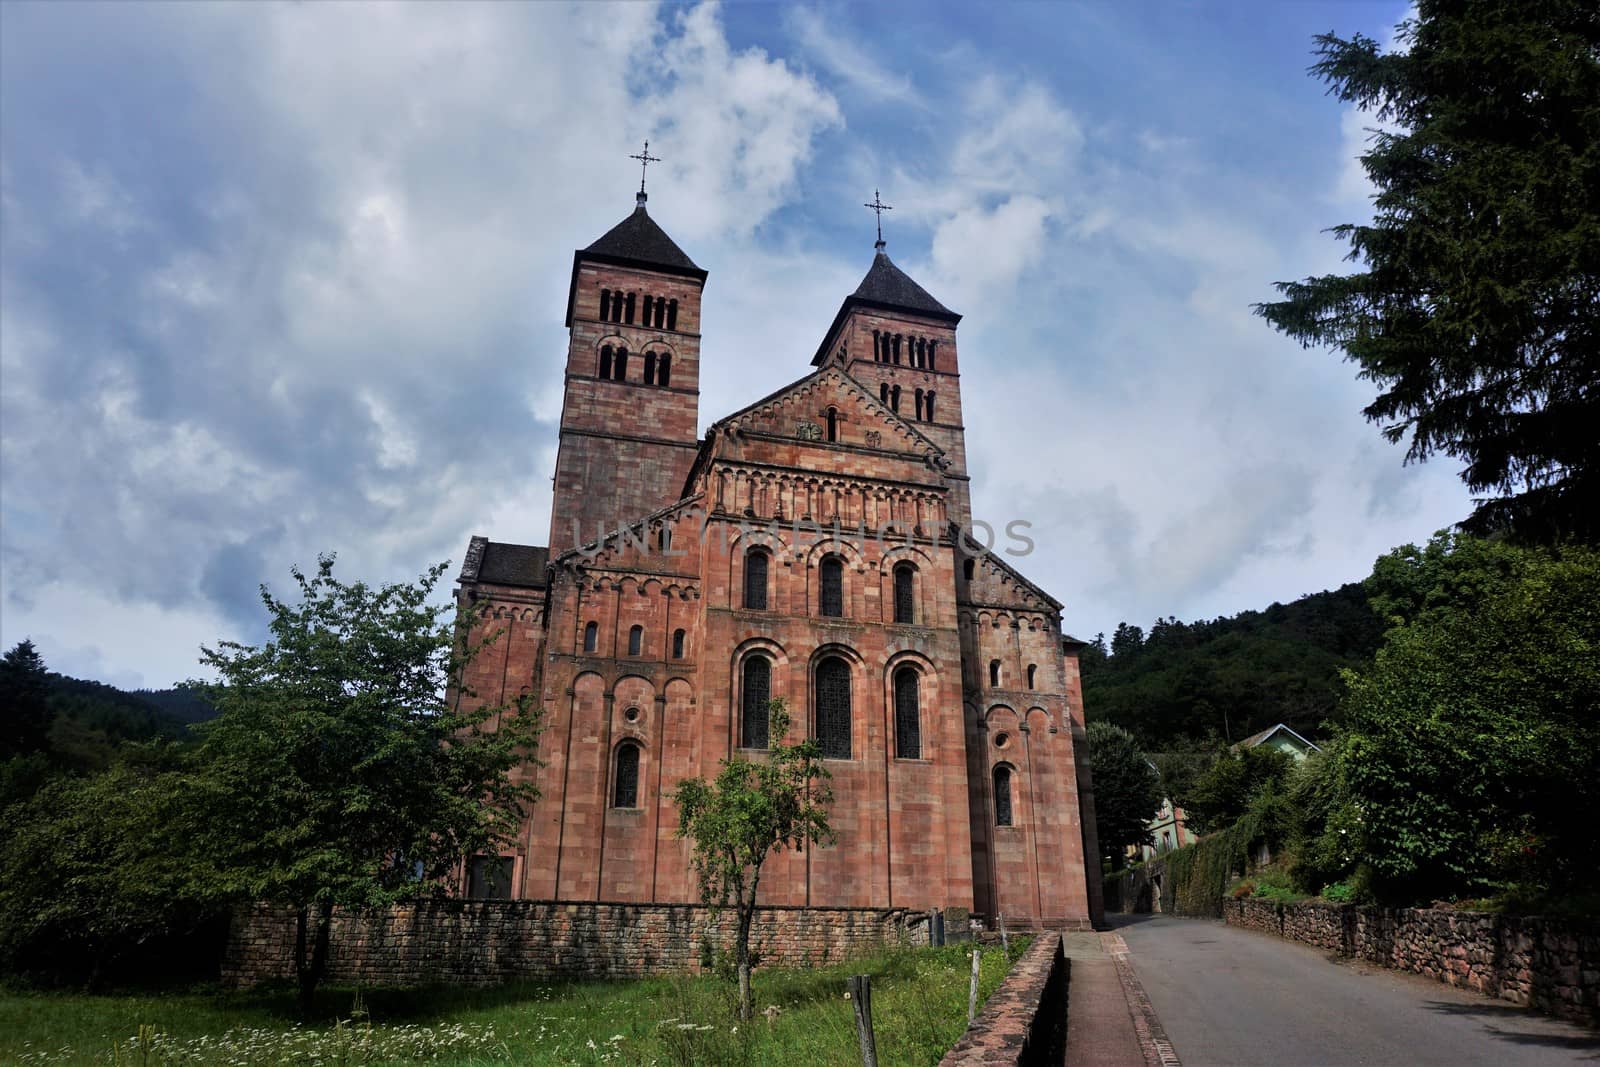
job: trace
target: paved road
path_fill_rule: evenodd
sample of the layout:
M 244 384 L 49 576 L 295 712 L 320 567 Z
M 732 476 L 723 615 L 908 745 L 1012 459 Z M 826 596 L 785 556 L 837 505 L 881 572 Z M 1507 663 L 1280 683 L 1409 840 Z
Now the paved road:
M 1367 964 L 1338 960 L 1315 948 L 1212 921 L 1142 916 L 1109 916 L 1127 944 L 1134 967 L 1183 1067 L 1343 1067 L 1357 1065 L 1514 1067 L 1600 1061 L 1600 1033 L 1547 1018 L 1421 977 L 1401 974 Z

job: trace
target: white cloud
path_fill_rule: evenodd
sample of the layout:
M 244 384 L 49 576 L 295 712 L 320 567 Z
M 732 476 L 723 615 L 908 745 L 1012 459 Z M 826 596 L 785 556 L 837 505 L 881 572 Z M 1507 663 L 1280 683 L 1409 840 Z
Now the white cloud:
M 809 58 L 857 93 L 878 102 L 907 105 L 926 106 L 908 75 L 889 69 L 891 61 L 880 55 L 870 54 L 848 36 L 835 33 L 824 14 L 815 8 L 793 7 L 785 15 L 785 26 Z

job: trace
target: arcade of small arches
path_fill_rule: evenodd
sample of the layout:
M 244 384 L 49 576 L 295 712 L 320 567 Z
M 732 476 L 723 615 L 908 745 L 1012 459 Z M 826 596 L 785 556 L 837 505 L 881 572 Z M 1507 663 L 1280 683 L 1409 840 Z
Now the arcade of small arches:
M 597 376 L 602 380 L 627 382 L 630 352 L 626 345 L 618 343 L 607 343 L 600 346 Z M 644 351 L 642 383 L 665 388 L 670 385 L 672 357 L 670 351 L 658 351 L 653 347 Z
M 759 518 L 795 517 L 823 524 L 835 522 L 865 527 L 868 532 L 900 524 L 922 530 L 944 530 L 948 524 L 946 501 L 941 492 L 909 488 L 891 488 L 866 480 L 857 481 L 846 477 L 807 477 L 720 465 L 711 475 L 712 511 L 716 513 L 736 512 Z
M 904 364 L 916 369 L 936 370 L 938 340 L 885 331 L 873 330 L 875 362 L 902 366 L 902 349 L 905 357 Z
M 634 325 L 639 293 L 600 288 L 599 319 L 603 322 L 630 325 Z M 642 301 L 642 311 L 638 324 L 644 327 L 676 331 L 678 304 L 677 299 L 645 294 Z

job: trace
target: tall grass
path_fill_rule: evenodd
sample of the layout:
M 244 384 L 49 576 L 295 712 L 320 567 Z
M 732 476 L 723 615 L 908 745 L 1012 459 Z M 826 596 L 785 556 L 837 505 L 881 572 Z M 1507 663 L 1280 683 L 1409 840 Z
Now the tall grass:
M 683 976 L 629 981 L 388 990 L 326 989 L 319 996 L 317 1026 L 297 1023 L 292 989 L 232 993 L 201 990 L 164 996 L 102 996 L 0 992 L 0 1063 L 171 1065 L 364 1064 L 437 1063 L 460 1064 L 757 1064 L 852 1065 L 859 1062 L 852 1008 L 845 995 L 847 977 L 856 973 L 872 975 L 874 1021 L 880 1062 L 886 1065 L 934 1064 L 965 1030 L 971 946 L 898 950 L 824 968 L 761 970 L 755 975 L 756 1019 L 738 1022 L 734 983 L 714 976 Z M 1017 937 L 1007 960 L 997 946 L 984 949 L 979 994 L 986 999 L 1027 944 Z

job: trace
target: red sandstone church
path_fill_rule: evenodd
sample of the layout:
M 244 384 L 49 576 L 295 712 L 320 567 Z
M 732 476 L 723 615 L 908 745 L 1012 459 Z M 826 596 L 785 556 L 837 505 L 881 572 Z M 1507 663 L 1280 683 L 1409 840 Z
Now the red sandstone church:
M 817 738 L 833 778 L 835 844 L 769 859 L 760 888 L 768 905 L 959 908 L 1014 924 L 1083 925 L 1100 916 L 1096 854 L 1076 642 L 1061 631 L 1061 605 L 1006 562 L 961 535 L 972 526 L 955 314 L 891 262 L 881 242 L 862 284 L 845 299 L 799 380 L 716 421 L 697 437 L 702 292 L 707 276 L 648 215 L 642 190 L 634 213 L 574 257 L 566 316 L 570 337 L 548 547 L 471 539 L 459 579 L 462 597 L 487 604 L 487 624 L 508 631 L 473 666 L 468 687 L 490 700 L 533 692 L 547 713 L 535 774 L 541 795 L 509 856 L 473 859 L 468 894 L 562 901 L 693 902 L 697 894 L 670 795 L 680 778 L 713 775 L 731 751 L 766 747 L 768 698 L 785 698 L 796 726 Z

